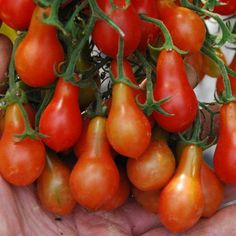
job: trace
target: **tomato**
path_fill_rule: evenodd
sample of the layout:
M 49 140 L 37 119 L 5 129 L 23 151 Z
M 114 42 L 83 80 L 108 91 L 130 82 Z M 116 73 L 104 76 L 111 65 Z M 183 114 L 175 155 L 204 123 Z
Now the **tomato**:
M 223 185 L 212 170 L 209 168 L 205 162 L 203 162 L 201 166 L 201 182 L 204 198 L 204 207 L 203 211 L 202 216 L 207 217 L 209 217 L 213 215 L 219 208 L 221 203 L 222 203 L 224 196 L 224 192 Z
M 217 64 L 210 58 L 207 55 L 203 54 L 203 68 L 202 66 L 203 73 L 208 75 L 212 77 L 217 77 L 221 75 L 221 72 Z M 214 50 L 216 55 L 223 60 L 226 65 L 226 59 L 221 49 L 217 48 L 215 49 Z
M 6 180 L 12 184 L 20 186 L 27 185 L 32 183 L 39 177 L 43 170 L 45 162 L 45 148 L 43 144 L 40 140 L 34 140 L 28 137 L 19 142 L 14 136 L 23 132 L 25 128 L 23 116 L 18 105 L 17 104 L 13 104 L 7 107 L 4 125 L 4 129 L 3 134 L 0 141 L 0 153 L 1 157 L 0 166 L 0 173 Z
M 55 27 L 44 24 L 41 21 L 43 14 L 49 14 L 50 10 L 49 8 L 43 9 L 45 8 L 36 7 L 33 15 L 31 21 L 30 25 L 29 30 L 24 38 L 20 43 L 16 50 L 15 59 L 15 64 L 16 70 L 21 80 L 30 86 L 34 87 L 38 87 L 47 86 L 57 79 L 54 72 L 54 67 L 64 60 L 64 51 L 60 42 L 57 37 L 57 32 Z
M 111 5 L 110 0 L 97 0 L 98 5 L 120 28 L 124 33 L 124 56 L 128 56 L 138 47 L 141 37 L 141 21 L 137 13 L 131 4 L 128 8 L 123 10 L 119 10 L 113 9 Z M 92 38 L 97 47 L 104 53 L 109 56 L 115 58 L 117 54 L 118 50 L 119 35 L 117 31 L 105 22 L 102 20 L 97 20 L 94 27 L 92 34 Z M 126 5 L 126 0 L 115 0 L 114 3 L 117 7 L 121 8 Z
M 141 39 L 139 45 L 139 49 L 144 53 L 147 48 L 148 44 L 150 44 L 154 43 L 157 37 L 158 31 L 158 27 L 155 25 L 146 21 L 141 21 Z M 157 5 L 155 0 L 131 0 L 131 3 L 135 8 L 138 14 L 144 14 L 148 16 L 156 19 L 158 18 Z
M 113 85 L 112 92 L 112 98 L 111 107 L 108 116 L 106 128 L 106 133 L 109 141 L 114 150 L 124 156 L 132 158 L 138 158 L 145 150 L 148 146 L 150 141 L 151 135 L 151 127 L 149 122 L 147 118 L 144 114 L 139 108 L 136 104 L 134 96 L 133 89 L 127 85 L 123 83 L 117 83 Z
M 57 152 L 66 150 L 71 147 L 76 143 L 79 138 L 81 132 L 82 126 L 82 119 L 81 115 L 78 101 L 79 95 L 79 87 L 74 85 L 69 82 L 64 81 L 64 79 L 60 78 L 57 83 L 56 87 L 55 92 L 52 99 L 47 106 L 41 115 L 39 123 L 39 132 L 49 137 L 43 138 L 43 142 L 49 147 Z
M 214 12 L 219 14 L 222 15 L 228 15 L 235 14 L 236 12 L 236 4 L 235 0 L 219 0 L 220 3 L 225 3 L 225 5 L 215 6 L 214 8 Z
M 33 0 L 0 0 L 0 19 L 5 22 L 5 23 L 11 27 L 16 30 L 24 30 L 28 29 L 33 12 L 36 6 L 36 5 Z
M 188 64 L 193 67 L 193 68 L 197 74 L 198 79 L 199 83 L 204 77 L 205 73 L 203 71 L 203 55 L 200 51 L 198 52 L 194 52 L 196 53 L 189 54 L 184 57 L 184 62 Z
M 157 123 L 164 129 L 170 132 L 181 132 L 185 130 L 190 127 L 196 116 L 198 107 L 198 104 L 196 96 L 188 81 L 183 61 L 181 57 L 177 52 L 173 50 L 168 51 L 164 49 L 160 54 L 157 64 L 156 70 L 157 74 L 156 83 L 154 89 L 154 97 L 158 102 L 158 100 L 170 97 L 170 99 L 161 105 L 164 110 L 170 114 L 174 114 L 171 116 L 166 116 L 156 111 L 152 112 Z
M 217 79 L 216 86 L 216 90 L 218 95 L 220 95 L 224 90 L 224 83 L 222 75 L 221 77 L 220 75 Z M 234 76 L 230 75 L 228 75 L 230 81 L 231 89 L 233 96 L 236 96 L 236 78 Z M 229 67 L 233 70 L 236 71 L 236 53 Z
M 202 214 L 204 206 L 204 201 L 200 178 L 200 174 L 202 158 L 202 149 L 195 145 L 187 145 L 184 149 L 182 154 L 180 160 L 177 170 L 174 176 L 162 191 L 160 195 L 159 203 L 158 204 L 159 208 L 158 209 L 161 221 L 166 228 L 172 232 L 179 233 L 185 231 L 193 226 L 200 218 Z
M 119 168 L 120 177 L 120 181 L 118 189 L 112 198 L 103 204 L 101 208 L 98 210 L 104 210 L 108 211 L 119 208 L 120 207 L 126 202 L 129 196 L 130 192 L 130 183 L 126 173 L 126 170 L 121 168 Z
M 70 170 L 53 152 L 48 152 L 47 155 L 45 168 L 40 176 L 37 181 L 37 193 L 40 201 L 43 207 L 54 214 L 59 215 L 68 215 L 72 211 L 76 204 L 76 202 L 73 198 L 70 189 L 69 184 Z
M 168 29 L 172 37 L 174 43 L 177 47 L 190 53 L 198 52 L 201 48 L 205 39 L 206 31 L 204 23 L 200 16 L 193 11 L 189 9 L 184 7 L 180 7 L 174 4 L 169 1 L 164 1 L 162 0 L 157 2 L 160 18 L 164 23 Z
M 226 104 L 222 105 L 220 112 L 220 128 L 218 141 L 216 147 L 213 158 L 214 162 L 214 168 L 219 178 L 225 183 L 236 184 L 236 155 L 235 157 L 236 147 L 235 139 L 236 131 L 236 125 L 235 121 L 236 117 L 236 102 L 231 102 Z
M 158 213 L 158 203 L 160 194 L 160 190 L 146 191 L 142 191 L 138 189 L 133 186 L 132 189 L 132 193 L 137 203 L 138 203 L 146 210 L 153 213 Z
M 171 178 L 174 173 L 175 169 L 175 159 L 173 154 L 166 142 L 159 140 L 153 140 L 145 151 L 137 160 L 129 159 L 127 163 L 127 173 L 130 180 L 134 186 L 143 191 L 158 190 L 165 186 Z
M 85 149 L 76 164 L 72 171 L 70 178 L 70 187 L 73 195 L 77 202 L 84 207 L 92 210 L 96 210 L 100 208 L 105 203 L 111 199 L 118 190 L 120 178 L 119 177 L 119 172 L 113 160 L 111 153 L 110 146 L 107 139 L 105 130 L 106 122 L 106 118 L 97 116 L 90 121 L 89 126 L 87 131 Z

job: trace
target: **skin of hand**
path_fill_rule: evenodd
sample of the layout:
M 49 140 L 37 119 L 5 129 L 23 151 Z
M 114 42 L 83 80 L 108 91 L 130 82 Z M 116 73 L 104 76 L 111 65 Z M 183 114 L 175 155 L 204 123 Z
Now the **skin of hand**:
M 157 215 L 148 212 L 131 199 L 123 206 L 110 212 L 99 211 L 95 212 L 90 212 L 78 206 L 76 207 L 71 215 L 64 217 L 58 217 L 48 212 L 41 207 L 35 193 L 35 186 L 25 187 L 13 187 L 0 177 L 0 200 L 1 204 L 0 219 L 0 235 L 9 236 L 15 235 L 20 236 L 38 236 L 43 234 L 45 236 L 84 236 L 101 235 L 106 236 L 110 235 L 123 236 L 172 236 L 176 235 L 193 236 L 198 235 L 205 236 L 236 235 L 236 226 L 234 222 L 236 215 L 236 205 L 226 207 L 218 211 L 215 215 L 208 219 L 202 219 L 192 228 L 188 231 L 182 234 L 173 234 L 166 230 L 161 224 Z M 225 192 L 225 202 L 232 200 L 236 192 L 236 188 L 232 186 L 227 186 Z

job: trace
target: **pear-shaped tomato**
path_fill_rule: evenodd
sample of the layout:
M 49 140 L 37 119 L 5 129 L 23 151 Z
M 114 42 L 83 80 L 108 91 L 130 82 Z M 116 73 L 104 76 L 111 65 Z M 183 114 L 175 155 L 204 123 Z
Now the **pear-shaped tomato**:
M 156 121 L 162 128 L 170 132 L 182 132 L 189 128 L 195 119 L 197 112 L 198 108 L 198 104 L 196 96 L 188 81 L 182 57 L 174 50 L 163 50 L 160 54 L 158 60 L 156 69 L 157 75 L 156 82 L 154 90 L 154 96 L 157 101 L 162 99 L 169 98 L 169 100 L 163 103 L 161 106 L 167 113 L 171 114 L 170 116 L 166 116 L 155 110 L 153 114 Z
M 2 136 L 0 142 L 0 154 L 1 158 L 0 165 L 0 172 L 3 177 L 9 182 L 15 185 L 19 185 L 19 186 L 31 184 L 39 177 L 43 170 L 45 162 L 45 158 L 46 154 L 44 144 L 39 140 L 32 139 L 28 137 L 24 138 L 21 142 L 15 135 L 24 133 L 25 128 L 24 119 L 18 104 L 15 103 L 7 107 L 4 124 L 4 128 Z
M 58 64 L 64 60 L 64 51 L 60 42 L 57 37 L 57 32 L 56 27 L 48 25 L 42 23 L 42 18 L 44 14 L 48 15 L 51 11 L 50 8 L 41 8 L 37 6 L 34 11 L 31 21 L 30 25 L 29 30 L 24 38 L 20 43 L 16 50 L 15 57 L 15 64 L 16 70 L 21 80 L 30 86 L 35 87 L 39 87 L 46 86 L 52 83 L 57 78 L 54 71 Z
M 55 92 L 52 99 L 43 112 L 40 119 L 39 126 L 39 131 L 43 134 L 48 136 L 43 139 L 44 143 L 52 149 L 58 152 L 63 151 L 73 146 L 77 141 L 81 133 L 82 125 L 82 119 L 78 101 L 79 95 L 79 87 L 74 85 L 69 82 L 64 81 L 64 79 L 60 78 L 57 83 L 56 87 Z
M 204 206 L 204 199 L 202 190 L 201 185 L 200 174 L 202 158 L 202 149 L 195 145 L 187 145 L 184 149 L 181 156 L 179 165 L 177 170 L 174 176 L 162 191 L 160 195 L 159 204 L 158 203 L 159 209 L 160 219 L 166 228 L 173 232 L 181 232 L 185 231 L 193 226 L 200 218 L 202 214 Z
M 84 207 L 92 210 L 96 210 L 100 208 L 106 202 L 112 198 L 117 191 L 119 186 L 120 177 L 119 176 L 119 172 L 113 160 L 111 153 L 110 146 L 107 139 L 105 130 L 106 122 L 106 118 L 99 116 L 97 116 L 91 120 L 87 131 L 85 148 L 83 152 L 72 171 L 70 178 L 70 185 L 72 193 L 77 202 L 81 204 Z

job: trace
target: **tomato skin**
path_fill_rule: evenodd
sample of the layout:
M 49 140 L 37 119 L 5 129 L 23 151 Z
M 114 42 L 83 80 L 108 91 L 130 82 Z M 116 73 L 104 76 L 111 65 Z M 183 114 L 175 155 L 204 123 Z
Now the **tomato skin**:
M 133 186 L 132 189 L 132 194 L 133 194 L 136 201 L 137 202 L 146 210 L 153 213 L 158 213 L 158 203 L 160 194 L 160 190 L 146 191 L 142 191 L 138 189 Z
M 22 186 L 27 185 L 32 183 L 39 177 L 43 170 L 45 162 L 45 148 L 43 144 L 40 140 L 35 140 L 28 138 L 28 137 L 21 141 L 17 142 L 17 138 L 14 138 L 14 135 L 21 134 L 24 130 L 24 122 L 22 114 L 17 104 L 13 104 L 7 107 L 4 125 L 4 129 L 3 134 L 0 141 L 0 153 L 1 157 L 0 168 L 1 175 L 10 183 L 18 186 Z
M 33 0 L 0 0 L 0 19 L 3 21 L 12 28 L 16 30 L 24 30 L 28 29 L 33 12 L 36 6 L 36 5 Z
M 223 185 L 212 170 L 209 168 L 205 162 L 202 162 L 201 169 L 201 182 L 204 198 L 204 207 L 203 211 L 202 216 L 207 217 L 211 217 L 219 208 L 221 203 L 222 203 L 224 196 L 224 192 Z
M 69 185 L 70 170 L 53 152 L 48 152 L 47 155 L 45 168 L 40 176 L 37 181 L 37 193 L 40 201 L 43 207 L 54 214 L 59 215 L 68 215 L 72 211 L 76 204 L 76 202 L 73 198 L 70 190 Z
M 152 141 L 148 147 L 145 151 L 137 160 L 129 159 L 127 163 L 127 173 L 130 180 L 133 185 L 139 189 L 143 191 L 147 191 L 156 190 L 160 189 L 166 185 L 171 178 L 174 173 L 175 169 L 175 159 L 173 154 L 170 149 L 164 141 Z
M 202 149 L 195 145 L 187 145 L 184 149 L 180 159 L 180 162 L 175 175 L 161 192 L 158 207 L 161 222 L 163 223 L 166 228 L 172 232 L 179 233 L 185 231 L 193 226 L 200 218 L 202 214 L 204 206 L 204 200 L 200 180 L 200 173 L 202 158 Z
M 170 116 L 165 116 L 160 113 L 156 111 L 153 112 L 153 115 L 157 123 L 164 129 L 170 132 L 180 132 L 184 131 L 191 125 L 195 118 L 197 113 L 198 105 L 197 99 L 195 94 L 188 81 L 183 61 L 181 57 L 177 52 L 173 50 L 169 51 L 163 50 L 160 54 L 157 64 L 156 70 L 157 74 L 157 78 L 156 83 L 154 89 L 154 97 L 157 101 L 165 98 L 172 97 L 160 106 L 167 112 L 174 115 Z
M 86 137 L 86 143 L 84 152 L 81 155 L 72 171 L 70 178 L 70 187 L 73 195 L 77 202 L 82 205 L 82 206 L 91 210 L 96 210 L 100 208 L 106 202 L 114 196 L 118 189 L 120 179 L 118 170 L 112 158 L 110 147 L 105 133 L 106 119 L 103 117 L 97 116 L 90 121 Z
M 54 67 L 64 60 L 64 51 L 60 42 L 57 37 L 57 32 L 55 27 L 44 24 L 41 21 L 43 14 L 49 14 L 50 8 L 44 9 L 37 6 L 34 11 L 31 21 L 28 33 L 20 43 L 16 51 L 15 58 L 15 62 L 16 70 L 20 77 L 20 79 L 28 85 L 34 87 L 40 87 L 47 86 L 56 80 L 56 77 L 54 71 Z
M 236 131 L 236 125 L 235 121 L 236 117 L 236 102 L 231 102 L 226 104 L 222 105 L 220 112 L 220 129 L 219 136 L 214 155 L 213 159 L 214 161 L 214 168 L 217 175 L 224 183 L 232 184 L 236 184 L 236 155 L 235 157 L 236 147 L 235 139 Z
M 148 44 L 150 44 L 154 43 L 157 37 L 159 31 L 157 26 L 153 24 L 142 20 L 141 23 L 141 38 L 138 49 L 139 48 L 143 53 L 147 48 Z M 157 5 L 155 0 L 131 0 L 131 4 L 133 5 L 139 15 L 141 13 L 153 18 L 157 19 L 158 17 Z
M 120 181 L 118 189 L 112 198 L 103 204 L 101 208 L 98 210 L 112 211 L 110 210 L 116 209 L 120 207 L 125 203 L 129 196 L 130 192 L 130 183 L 126 173 L 126 170 L 121 168 L 119 168 L 120 177 Z
M 81 133 L 82 125 L 82 119 L 81 115 L 78 101 L 79 95 L 79 87 L 74 85 L 69 82 L 64 81 L 64 79 L 60 78 L 57 83 L 56 87 L 55 92 L 52 99 L 43 112 L 40 118 L 39 125 L 39 129 L 40 133 L 47 135 L 49 137 L 43 138 L 43 142 L 52 149 L 56 151 L 56 152 L 63 151 L 73 146 L 77 141 Z
M 180 7 L 172 3 L 168 3 L 171 1 L 158 1 L 158 11 L 161 19 L 164 23 L 168 29 L 172 37 L 174 43 L 177 47 L 190 53 L 198 52 L 201 48 L 205 39 L 206 31 L 205 26 L 201 18 L 193 11 L 189 9 L 184 7 Z
M 150 141 L 151 135 L 151 127 L 149 122 L 144 113 L 140 110 L 136 104 L 134 97 L 132 88 L 125 84 L 121 83 L 117 83 L 113 85 L 112 94 L 112 101 L 110 110 L 107 121 L 106 130 L 107 135 L 108 139 L 114 150 L 123 155 L 127 157 L 134 158 L 138 158 L 145 150 L 148 146 Z
M 235 14 L 236 12 L 236 4 L 235 0 L 219 0 L 219 2 L 226 3 L 225 5 L 217 6 L 215 6 L 213 11 L 216 13 L 220 14 L 221 15 L 228 15 Z
M 137 48 L 141 38 L 141 21 L 137 13 L 131 4 L 127 9 L 123 10 L 118 10 L 112 9 L 112 7 L 109 0 L 97 0 L 98 5 L 120 28 L 124 33 L 124 56 L 128 56 Z M 115 59 L 118 51 L 118 46 L 119 36 L 118 32 L 105 22 L 101 20 L 97 20 L 94 27 L 92 34 L 93 41 L 100 50 L 107 55 Z M 114 3 L 119 7 L 125 7 L 125 0 L 115 0 Z

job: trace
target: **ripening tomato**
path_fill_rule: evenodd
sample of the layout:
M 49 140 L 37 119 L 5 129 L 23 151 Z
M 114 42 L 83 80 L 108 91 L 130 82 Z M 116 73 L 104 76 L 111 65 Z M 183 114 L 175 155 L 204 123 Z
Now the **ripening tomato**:
M 212 77 L 217 77 L 221 75 L 221 72 L 219 66 L 208 56 L 204 54 L 203 55 L 203 68 L 202 66 L 203 73 L 208 75 Z M 226 65 L 226 59 L 223 52 L 220 48 L 217 48 L 213 50 L 217 56 L 218 57 L 223 60 Z
M 235 123 L 236 115 L 236 102 L 230 102 L 221 106 L 220 113 L 220 119 L 219 136 L 214 155 L 213 159 L 214 161 L 214 168 L 216 173 L 221 180 L 225 183 L 236 184 L 236 154 L 235 156 L 236 148 L 236 144 L 235 140 L 236 132 L 236 121 Z
M 53 152 L 48 152 L 46 159 L 46 164 L 44 169 L 37 181 L 37 193 L 40 201 L 43 207 L 54 214 L 59 215 L 68 215 L 72 211 L 76 204 L 76 202 L 72 196 L 69 185 L 70 170 Z
M 100 116 L 96 116 L 90 121 L 89 126 L 87 131 L 85 148 L 83 152 L 72 171 L 70 178 L 70 187 L 73 195 L 77 202 L 84 207 L 92 210 L 96 210 L 100 208 L 103 204 L 111 199 L 117 191 L 119 186 L 120 177 L 119 176 L 119 172 L 113 159 L 111 153 L 110 146 L 107 139 L 105 130 L 106 122 L 106 118 Z
M 20 43 L 16 50 L 15 57 L 15 64 L 16 70 L 21 80 L 30 86 L 34 87 L 38 87 L 47 86 L 56 80 L 56 76 L 54 72 L 55 67 L 64 60 L 64 51 L 60 42 L 57 37 L 57 32 L 56 27 L 44 24 L 41 21 L 43 14 L 49 14 L 51 10 L 48 8 L 41 8 L 37 6 L 34 11 L 31 21 L 30 25 L 29 30 L 24 38 Z
M 141 22 L 141 39 L 139 44 L 139 48 L 143 53 L 147 48 L 148 44 L 150 44 L 154 43 L 157 37 L 158 32 L 158 28 L 156 25 L 143 20 Z M 138 14 L 144 14 L 155 19 L 159 18 L 158 17 L 157 7 L 156 0 L 131 0 L 131 3 L 135 8 Z
M 172 37 L 173 42 L 177 47 L 190 53 L 198 52 L 201 48 L 205 39 L 206 31 L 204 23 L 200 16 L 193 11 L 189 9 L 184 7 L 180 7 L 174 4 L 173 1 L 166 1 L 160 0 L 162 1 L 157 1 L 159 15 L 161 20 L 162 20 L 168 29 Z
M 166 116 L 156 111 L 152 112 L 157 123 L 164 129 L 170 132 L 181 132 L 185 130 L 190 127 L 196 116 L 198 107 L 198 104 L 196 96 L 188 81 L 182 57 L 174 50 L 166 51 L 168 50 L 163 50 L 158 58 L 156 70 L 157 74 L 156 83 L 154 89 L 154 97 L 157 101 L 166 98 L 171 98 L 160 106 L 172 116 Z
M 146 191 L 142 191 L 138 189 L 133 186 L 132 187 L 132 193 L 137 203 L 138 203 L 146 210 L 153 213 L 158 213 L 158 203 L 160 194 L 160 190 Z
M 39 140 L 35 140 L 27 137 L 20 141 L 14 135 L 20 134 L 24 132 L 25 126 L 23 116 L 19 107 L 16 103 L 15 103 L 7 107 L 5 118 L 3 134 L 0 141 L 0 154 L 1 158 L 0 165 L 0 172 L 3 177 L 9 182 L 13 184 L 18 186 L 27 185 L 32 183 L 39 177 L 43 170 L 45 162 L 45 158 L 46 154 L 44 144 Z
M 195 145 L 187 145 L 184 149 L 181 156 L 178 168 L 174 176 L 161 192 L 159 201 L 158 208 L 160 219 L 164 226 L 172 232 L 179 233 L 185 231 L 193 226 L 200 218 L 202 214 L 204 206 L 204 201 L 200 178 L 200 174 L 202 158 L 202 149 Z
M 60 78 L 57 83 L 56 87 L 55 92 L 52 99 L 42 113 L 40 118 L 39 125 L 39 132 L 47 136 L 46 138 L 43 138 L 43 142 L 49 147 L 57 152 L 66 150 L 73 146 L 77 141 L 81 133 L 82 125 L 82 119 L 79 105 L 78 101 L 79 97 L 79 87 L 69 82 L 64 81 L 64 79 Z
M 5 22 L 5 23 L 11 27 L 16 30 L 27 30 L 29 26 L 32 15 L 36 5 L 33 0 L 0 0 L 0 19 Z
M 126 173 L 126 170 L 122 168 L 119 168 L 120 177 L 120 181 L 118 189 L 112 198 L 105 202 L 99 210 L 103 210 L 110 211 L 114 209 L 116 209 L 122 206 L 127 200 L 129 196 L 130 192 L 130 183 Z
M 175 160 L 174 156 L 172 152 L 168 146 L 167 143 L 161 140 L 152 140 L 150 144 L 143 154 L 136 160 L 130 158 L 127 163 L 127 173 L 130 180 L 133 185 L 139 189 L 145 191 L 156 190 L 160 189 L 166 185 L 171 178 L 174 173 L 175 169 Z
M 113 85 L 112 92 L 112 101 L 110 110 L 108 116 L 106 128 L 106 131 L 108 139 L 115 151 L 127 157 L 134 158 L 138 158 L 145 150 L 148 146 L 151 138 L 151 127 L 149 122 L 147 118 L 137 105 L 134 98 L 133 89 L 127 85 L 123 83 L 117 83 Z
M 201 167 L 201 184 L 203 192 L 204 198 L 204 207 L 203 211 L 202 216 L 207 217 L 211 217 L 219 208 L 221 203 L 222 203 L 224 196 L 224 190 L 223 185 L 216 175 L 215 174 L 205 162 L 203 160 Z
M 224 5 L 216 6 L 215 6 L 213 11 L 216 13 L 220 14 L 221 15 L 228 15 L 235 14 L 236 12 L 236 1 L 234 0 L 219 0 L 220 3 L 225 3 Z
M 110 0 L 97 0 L 96 2 L 101 9 L 106 14 L 120 27 L 124 34 L 124 56 L 128 56 L 138 47 L 141 37 L 141 21 L 137 13 L 132 5 L 131 5 L 125 9 L 119 10 L 121 9 L 113 9 L 111 5 Z M 119 35 L 117 31 L 113 28 L 109 24 L 102 20 L 97 20 L 93 29 L 92 36 L 93 40 L 96 45 L 102 52 L 111 57 L 116 58 L 118 50 Z M 126 5 L 126 0 L 115 0 L 114 3 L 117 7 L 121 8 Z

